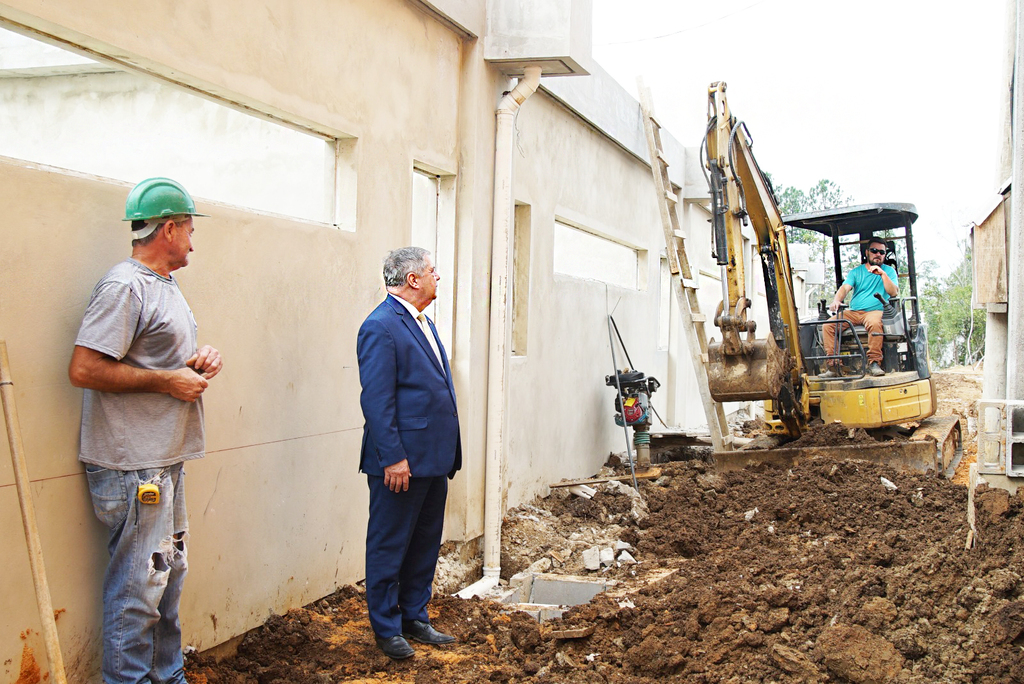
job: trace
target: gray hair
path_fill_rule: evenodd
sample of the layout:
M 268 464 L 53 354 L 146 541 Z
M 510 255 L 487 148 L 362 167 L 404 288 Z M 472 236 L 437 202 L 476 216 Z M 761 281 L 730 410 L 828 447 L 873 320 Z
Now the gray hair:
M 191 216 L 187 214 L 152 218 L 144 221 L 140 220 L 132 221 L 131 225 L 132 231 L 132 246 L 143 246 L 148 244 L 154 240 L 158 234 L 160 229 L 168 222 L 172 221 L 178 224 L 185 222 Z
M 427 267 L 425 257 L 431 254 L 429 250 L 418 247 L 404 247 L 392 251 L 385 257 L 383 268 L 384 281 L 387 287 L 400 287 L 404 284 L 408 273 L 419 274 Z

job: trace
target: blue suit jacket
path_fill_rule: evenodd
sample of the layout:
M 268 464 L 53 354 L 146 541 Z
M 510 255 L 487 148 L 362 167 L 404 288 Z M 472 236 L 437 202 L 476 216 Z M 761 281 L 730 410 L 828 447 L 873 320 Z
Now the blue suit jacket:
M 367 318 L 360 327 L 357 340 L 357 353 L 361 386 L 360 402 L 365 422 L 360 458 L 360 471 L 370 475 L 383 476 L 383 468 L 407 458 L 413 478 L 447 475 L 450 479 L 461 467 L 461 442 L 455 394 L 448 361 L 432 321 L 427 320 L 443 357 L 443 370 L 417 322 L 401 303 L 389 295 Z

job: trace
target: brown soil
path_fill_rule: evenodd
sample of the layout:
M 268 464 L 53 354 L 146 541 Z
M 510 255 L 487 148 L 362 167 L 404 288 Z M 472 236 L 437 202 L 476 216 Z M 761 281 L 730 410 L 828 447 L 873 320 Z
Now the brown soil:
M 816 425 L 796 439 L 783 445 L 787 448 L 795 448 L 815 446 L 835 446 L 865 444 L 872 444 L 879 441 L 862 428 L 848 428 L 838 423 Z M 888 436 L 884 439 L 901 439 L 898 437 Z
M 597 575 L 619 579 L 616 589 L 542 626 L 524 613 L 504 613 L 498 604 L 439 596 L 431 604 L 431 622 L 460 641 L 442 649 L 414 644 L 416 657 L 393 664 L 374 647 L 361 590 L 349 586 L 312 605 L 274 617 L 245 637 L 236 656 L 218 663 L 198 655 L 188 658 L 188 677 L 193 684 L 371 682 L 651 682 L 1024 682 L 1024 545 L 1024 497 L 982 487 L 977 494 L 977 546 L 967 551 L 966 489 L 952 482 L 858 461 L 811 460 L 787 469 L 763 466 L 721 474 L 699 459 L 662 464 L 662 478 L 641 482 L 642 503 L 616 485 L 603 485 L 591 501 L 559 493 L 509 512 L 503 529 L 503 572 L 538 564 L 548 572 L 583 575 L 582 550 L 620 540 L 633 544 L 637 565 L 616 565 Z M 939 378 L 940 414 L 947 394 L 961 397 L 950 411 L 970 416 L 973 378 Z M 896 484 L 895 492 L 882 485 L 882 477 Z

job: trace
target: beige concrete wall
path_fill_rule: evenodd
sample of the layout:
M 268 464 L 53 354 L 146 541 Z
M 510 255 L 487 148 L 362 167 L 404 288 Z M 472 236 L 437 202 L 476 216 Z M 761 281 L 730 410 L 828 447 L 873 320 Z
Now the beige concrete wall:
M 197 223 L 193 262 L 177 275 L 200 324 L 201 340 L 221 349 L 227 366 L 206 394 L 208 456 L 187 466 L 192 544 L 182 615 L 186 643 L 203 650 L 245 631 L 274 613 L 308 602 L 361 577 L 366 510 L 365 480 L 356 473 L 361 424 L 354 335 L 363 318 L 383 296 L 379 265 L 384 252 L 410 241 L 413 164 L 454 176 L 454 220 L 438 229 L 454 268 L 443 274 L 440 296 L 450 298 L 453 313 L 453 371 L 461 409 L 465 466 L 451 486 L 445 536 L 467 541 L 482 534 L 489 305 L 494 107 L 510 82 L 483 60 L 481 43 L 458 28 L 476 16 L 473 3 L 457 2 L 461 19 L 441 21 L 416 3 L 399 0 L 353 0 L 344 3 L 232 2 L 133 3 L 126 0 L 9 0 L 0 3 L 0 23 L 78 46 L 229 103 L 325 135 L 353 137 L 356 185 L 356 231 L 247 211 L 199 196 L 200 210 L 214 215 Z M 680 350 L 658 351 L 660 226 L 648 166 L 542 91 L 529 100 L 519 115 L 515 200 L 531 205 L 532 235 L 528 354 L 512 361 L 506 503 L 516 505 L 560 478 L 589 475 L 624 441 L 612 420 L 612 390 L 603 385 L 611 366 L 605 315 L 612 307 L 637 368 L 669 380 L 670 354 Z M 93 516 L 82 470 L 76 459 L 80 393 L 67 383 L 66 367 L 88 295 L 98 277 L 129 252 L 127 230 L 119 220 L 129 184 L 0 159 L 0 337 L 8 341 L 41 532 L 66 660 L 74 682 L 90 681 L 97 669 L 100 583 L 105 560 L 105 532 Z M 7 445 L 0 447 L 0 577 L 0 662 L 8 679 L 16 677 L 25 644 L 44 660 Z M 553 274 L 552 230 L 556 217 L 646 252 L 642 289 L 628 290 Z M 693 391 L 682 391 L 691 372 L 684 356 L 675 385 L 656 395 L 659 405 L 674 395 L 681 423 L 703 413 Z M 683 220 L 694 236 L 707 232 L 705 217 L 694 208 Z M 713 287 L 706 295 L 710 312 L 718 299 Z M 425 3 L 434 12 L 447 3 Z
M 361 577 L 366 500 L 364 479 L 356 473 L 362 422 L 354 342 L 359 323 L 383 296 L 379 262 L 386 250 L 409 242 L 413 161 L 448 170 L 459 169 L 459 138 L 493 137 L 490 116 L 460 134 L 460 93 L 466 78 L 470 99 L 490 109 L 503 79 L 486 70 L 465 75 L 462 39 L 412 4 L 367 0 L 302 7 L 286 2 L 262 3 L 255 15 L 249 3 L 191 3 L 142 7 L 129 2 L 8 3 L 0 6 L 0 18 L 87 46 L 264 111 L 320 131 L 357 137 L 358 228 L 353 232 L 226 207 L 199 196 L 200 210 L 214 216 L 197 222 L 196 252 L 189 267 L 176 274 L 199 322 L 201 339 L 221 349 L 227 367 L 207 393 L 208 456 L 187 466 L 191 532 L 190 573 L 181 609 L 186 643 L 203 650 L 259 624 L 269 614 L 311 601 Z M 8 341 L 44 551 L 67 665 L 73 681 L 91 681 L 97 669 L 100 585 L 105 564 L 105 532 L 91 512 L 85 480 L 76 457 L 80 392 L 68 384 L 65 368 L 91 287 L 108 268 L 130 252 L 126 227 L 119 221 L 129 185 L 0 159 L 0 198 L 6 210 L 0 233 L 0 337 Z M 6 442 L 0 449 L 0 523 L 6 550 L 0 557 L 0 659 L 5 680 L 16 678 L 25 643 L 46 668 Z M 485 301 L 468 310 L 461 337 L 460 386 L 474 373 L 473 348 L 486 343 L 469 335 L 469 319 L 487 310 Z M 467 536 L 465 492 L 455 492 L 448 534 Z M 475 275 L 472 264 L 446 277 L 442 296 L 454 296 L 460 277 Z M 489 169 L 463 186 L 474 195 L 479 181 L 489 193 Z M 475 250 L 473 215 L 468 216 L 464 246 Z M 482 422 L 481 411 L 464 401 L 467 422 Z
M 515 160 L 515 201 L 530 205 L 531 227 L 530 286 L 526 356 L 514 358 L 511 368 L 510 445 L 506 478 L 509 506 L 546 492 L 546 485 L 564 478 L 586 477 L 604 464 L 610 452 L 625 451 L 623 431 L 613 423 L 614 391 L 603 383 L 613 369 L 608 337 L 607 314 L 612 311 L 635 366 L 650 375 L 665 379 L 666 354 L 657 352 L 660 277 L 658 256 L 664 242 L 650 169 L 585 123 L 542 90 L 528 101 L 518 116 L 519 150 Z M 554 223 L 558 219 L 642 251 L 641 289 L 625 288 L 554 273 Z M 620 368 L 627 365 L 620 350 L 616 349 Z M 653 400 L 663 407 L 662 396 L 656 394 Z

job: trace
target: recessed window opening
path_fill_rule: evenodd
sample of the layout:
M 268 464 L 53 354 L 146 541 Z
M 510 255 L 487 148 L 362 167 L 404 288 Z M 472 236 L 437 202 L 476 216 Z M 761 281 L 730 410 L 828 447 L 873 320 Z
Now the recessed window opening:
M 339 224 L 338 216 L 355 211 L 336 206 L 339 198 L 347 196 L 336 188 L 339 159 L 336 141 L 304 132 L 245 113 L 145 75 L 123 70 L 0 28 L 0 155 L 131 183 L 153 176 L 168 176 L 182 183 L 195 196 L 255 210 L 324 223 Z
M 510 279 L 512 303 L 512 356 L 527 356 L 530 277 L 531 221 L 531 205 L 517 203 L 514 208 L 513 235 L 513 271 Z
M 673 297 L 670 266 L 667 257 L 659 260 L 660 265 L 659 292 L 659 311 L 658 350 L 668 350 L 670 341 L 671 309 Z
M 554 272 L 578 278 L 593 280 L 635 290 L 639 289 L 639 255 L 638 250 L 556 220 L 554 228 Z
M 427 307 L 423 312 L 433 320 L 450 360 L 454 358 L 454 302 L 455 280 L 454 219 L 455 176 L 441 173 L 415 166 L 412 170 L 411 215 L 411 244 L 429 250 L 432 254 L 434 264 L 441 276 L 441 296 Z

